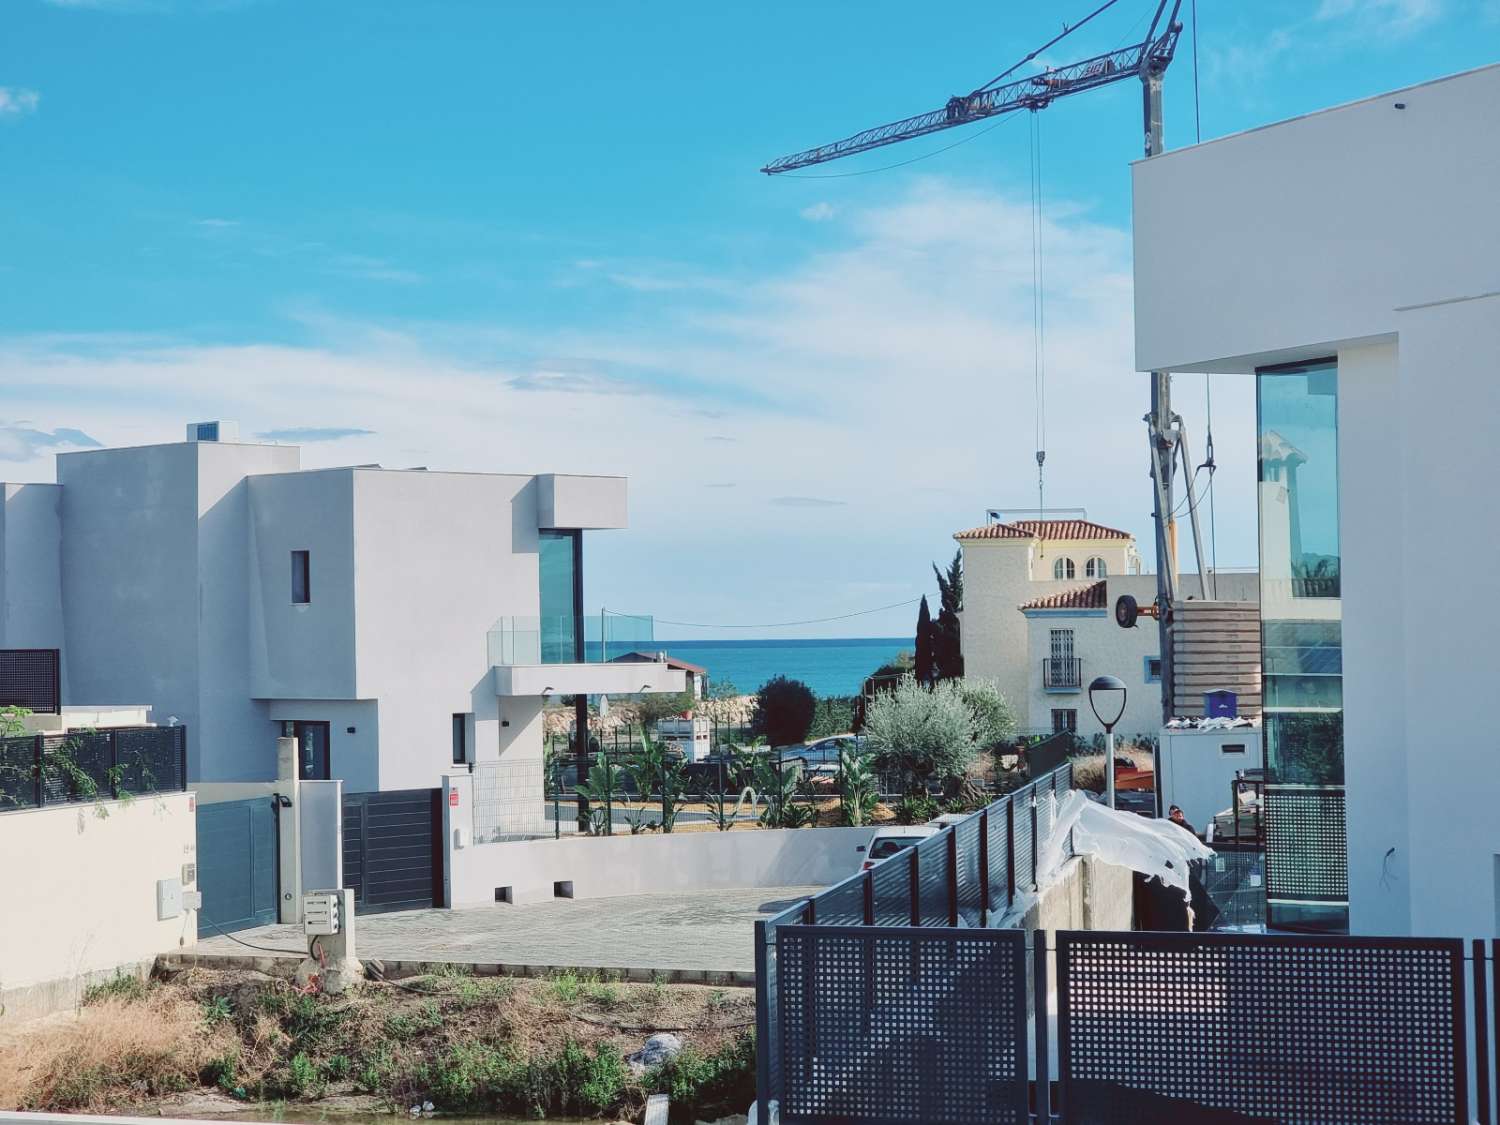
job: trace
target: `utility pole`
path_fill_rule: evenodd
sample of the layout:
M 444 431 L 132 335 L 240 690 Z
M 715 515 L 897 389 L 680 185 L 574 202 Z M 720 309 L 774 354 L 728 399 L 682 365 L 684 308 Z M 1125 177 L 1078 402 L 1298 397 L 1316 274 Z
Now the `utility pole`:
M 1151 383 L 1150 411 L 1147 417 L 1155 508 L 1154 519 L 1156 550 L 1159 655 L 1161 671 L 1161 707 L 1163 723 L 1171 718 L 1174 699 L 1173 664 L 1170 643 L 1170 621 L 1176 581 L 1176 554 L 1173 488 L 1173 473 L 1176 448 L 1171 401 L 1171 372 L 1155 370 L 1150 373 Z M 1144 156 L 1149 159 L 1163 151 L 1162 70 L 1152 67 L 1148 56 L 1142 63 L 1144 130 Z

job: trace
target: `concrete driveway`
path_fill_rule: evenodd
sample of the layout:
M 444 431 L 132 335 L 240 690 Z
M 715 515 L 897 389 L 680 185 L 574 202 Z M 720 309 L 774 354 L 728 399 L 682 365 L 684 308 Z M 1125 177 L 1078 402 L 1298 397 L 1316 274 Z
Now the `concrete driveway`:
M 447 910 L 436 909 L 358 916 L 356 935 L 358 957 L 385 961 L 392 972 L 408 966 L 391 963 L 464 962 L 480 971 L 520 973 L 556 968 L 608 969 L 649 978 L 654 972 L 670 979 L 749 983 L 754 969 L 753 923 L 819 891 L 822 887 L 787 887 L 571 900 L 559 899 L 532 905 L 496 905 Z M 221 963 L 231 958 L 238 962 L 275 953 L 299 957 L 304 946 L 299 927 L 274 925 L 205 938 L 194 949 L 170 958 L 186 963 Z

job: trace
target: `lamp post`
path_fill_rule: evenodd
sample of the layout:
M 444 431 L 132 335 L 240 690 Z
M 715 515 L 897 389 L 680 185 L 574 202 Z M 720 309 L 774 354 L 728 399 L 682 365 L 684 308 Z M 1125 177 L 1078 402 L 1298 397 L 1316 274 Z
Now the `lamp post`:
M 1115 777 L 1114 728 L 1122 716 L 1126 705 L 1127 689 L 1123 681 L 1113 676 L 1105 675 L 1094 678 L 1089 687 L 1088 694 L 1090 706 L 1097 720 L 1104 726 L 1106 734 L 1106 757 L 1105 770 L 1107 807 L 1115 809 Z

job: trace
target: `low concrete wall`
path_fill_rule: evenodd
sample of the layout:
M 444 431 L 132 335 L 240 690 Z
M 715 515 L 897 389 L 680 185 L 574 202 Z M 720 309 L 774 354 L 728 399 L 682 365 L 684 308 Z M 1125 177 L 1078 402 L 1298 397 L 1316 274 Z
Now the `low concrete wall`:
M 855 849 L 868 842 L 874 830 L 845 828 L 724 832 L 575 838 L 450 846 L 446 876 L 449 906 L 495 903 L 497 888 L 509 888 L 511 903 L 525 903 L 554 898 L 555 883 L 570 883 L 572 897 L 585 898 L 759 887 L 830 885 L 856 872 L 863 856 Z
M 156 880 L 182 877 L 184 864 L 196 863 L 196 820 L 190 792 L 137 797 L 127 802 L 69 805 L 0 814 L 0 900 L 6 907 L 0 934 L 0 1020 L 9 1023 L 74 1005 L 87 982 L 122 969 L 148 968 L 157 954 L 196 943 L 196 911 L 183 910 L 176 918 L 157 920 Z

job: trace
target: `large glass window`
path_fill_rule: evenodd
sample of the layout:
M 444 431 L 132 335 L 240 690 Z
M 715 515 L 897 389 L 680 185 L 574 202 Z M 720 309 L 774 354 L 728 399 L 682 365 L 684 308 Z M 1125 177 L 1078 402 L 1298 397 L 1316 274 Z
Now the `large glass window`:
M 1347 929 L 1347 854 L 1345 845 L 1337 426 L 1337 362 L 1325 361 L 1263 369 L 1257 371 L 1263 704 L 1267 792 L 1266 888 L 1269 924 L 1276 927 Z
M 539 534 L 540 609 L 540 633 L 541 659 L 543 663 L 574 663 L 582 658 L 577 649 L 575 626 L 581 620 L 580 531 L 543 530 Z

